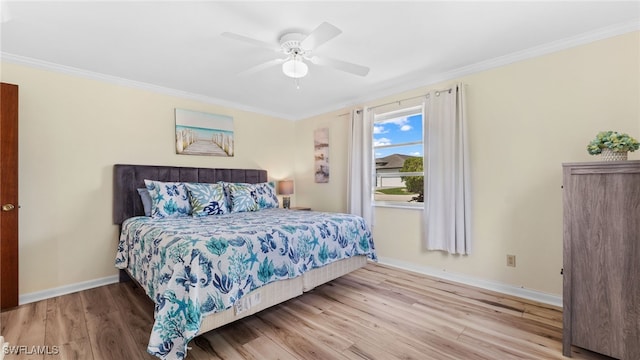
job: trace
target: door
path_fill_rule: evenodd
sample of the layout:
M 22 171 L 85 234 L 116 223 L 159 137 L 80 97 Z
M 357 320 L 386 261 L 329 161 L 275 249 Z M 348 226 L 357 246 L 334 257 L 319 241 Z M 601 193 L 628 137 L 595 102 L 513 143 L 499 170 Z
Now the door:
M 0 203 L 1 207 L 0 214 L 0 309 L 8 309 L 18 305 L 18 86 L 1 82 L 0 87 Z

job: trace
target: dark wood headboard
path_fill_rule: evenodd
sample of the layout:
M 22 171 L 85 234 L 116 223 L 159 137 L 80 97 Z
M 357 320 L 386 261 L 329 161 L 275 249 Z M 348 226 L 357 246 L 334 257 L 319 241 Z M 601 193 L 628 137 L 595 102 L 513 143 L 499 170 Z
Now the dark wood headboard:
M 120 225 L 127 218 L 144 215 L 143 207 L 137 189 L 145 187 L 144 179 L 172 182 L 191 182 L 214 183 L 221 181 L 229 182 L 258 183 L 267 181 L 267 171 L 258 169 L 228 169 L 184 167 L 116 164 L 114 170 L 113 215 L 113 223 Z

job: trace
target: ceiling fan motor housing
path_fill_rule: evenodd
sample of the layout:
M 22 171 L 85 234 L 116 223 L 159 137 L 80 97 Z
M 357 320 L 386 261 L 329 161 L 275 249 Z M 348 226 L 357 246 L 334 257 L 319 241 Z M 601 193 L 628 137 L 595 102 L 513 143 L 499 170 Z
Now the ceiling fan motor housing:
M 302 49 L 300 43 L 308 36 L 300 33 L 288 33 L 281 36 L 280 40 L 280 45 L 283 52 L 288 55 L 303 56 L 309 52 L 309 50 Z
M 304 63 L 303 59 L 310 51 L 301 48 L 301 42 L 308 36 L 300 33 L 287 33 L 280 37 L 280 45 L 282 50 L 289 58 L 282 66 L 283 73 L 289 77 L 297 79 L 306 76 L 308 72 L 308 66 Z

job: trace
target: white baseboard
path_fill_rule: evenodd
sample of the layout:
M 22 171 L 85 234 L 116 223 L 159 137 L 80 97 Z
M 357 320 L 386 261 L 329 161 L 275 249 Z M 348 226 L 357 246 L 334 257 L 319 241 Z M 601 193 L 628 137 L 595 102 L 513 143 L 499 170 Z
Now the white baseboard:
M 30 303 L 72 293 L 97 287 L 116 283 L 120 280 L 118 275 L 109 276 L 101 278 L 82 282 L 45 290 L 24 294 L 19 296 L 19 305 Z
M 385 265 L 423 274 L 454 282 L 460 283 L 527 299 L 555 306 L 561 308 L 563 305 L 562 297 L 546 293 L 515 286 L 493 281 L 477 278 L 462 274 L 450 273 L 441 269 L 425 266 L 418 265 L 400 260 L 383 257 L 378 257 L 379 263 Z
M 443 279 L 519 297 L 559 307 L 562 307 L 562 297 L 546 293 L 488 280 L 473 277 L 466 275 L 446 272 L 441 269 L 425 266 L 418 265 L 404 261 L 383 257 L 378 258 L 380 264 L 386 265 Z M 118 275 L 114 275 L 97 279 L 63 286 L 51 289 L 20 295 L 19 300 L 20 305 L 34 302 L 55 297 L 110 284 L 116 283 L 120 280 Z

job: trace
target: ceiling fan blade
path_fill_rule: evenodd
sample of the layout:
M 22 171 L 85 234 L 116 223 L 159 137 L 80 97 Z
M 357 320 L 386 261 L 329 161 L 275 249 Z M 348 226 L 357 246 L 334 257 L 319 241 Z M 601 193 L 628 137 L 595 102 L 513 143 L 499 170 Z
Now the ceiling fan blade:
M 248 76 L 255 73 L 266 69 L 270 67 L 278 65 L 283 63 L 288 59 L 286 58 L 282 59 L 273 59 L 250 68 L 239 73 L 237 74 L 240 76 Z
M 339 70 L 361 76 L 366 76 L 369 72 L 370 69 L 368 67 L 359 65 L 344 61 L 330 58 L 314 56 L 308 60 L 317 65 L 329 66 Z
M 309 50 L 313 50 L 330 40 L 342 33 L 342 31 L 333 25 L 326 22 L 323 22 L 306 37 L 300 44 L 301 48 Z
M 275 51 L 280 51 L 279 45 L 274 44 L 255 39 L 238 34 L 229 32 L 222 32 L 221 36 L 231 39 L 243 42 L 259 47 L 269 49 Z

